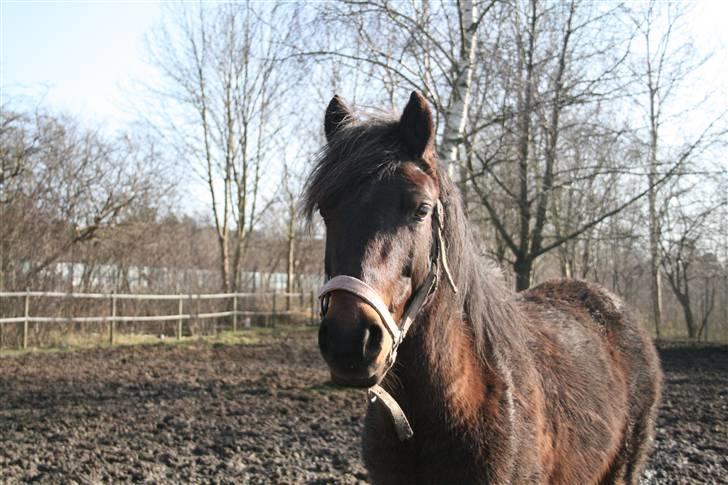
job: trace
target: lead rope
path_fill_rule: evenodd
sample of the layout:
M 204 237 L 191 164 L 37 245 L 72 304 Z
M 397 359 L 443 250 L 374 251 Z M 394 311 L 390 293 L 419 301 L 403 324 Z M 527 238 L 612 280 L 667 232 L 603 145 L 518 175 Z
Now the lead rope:
M 375 385 L 367 390 L 369 403 L 375 403 L 378 398 L 387 410 L 390 416 L 398 438 L 402 442 L 412 437 L 414 433 L 410 424 L 404 412 L 395 399 L 383 388 L 379 385 Z
M 455 284 L 447 261 L 445 241 L 442 232 L 444 227 L 443 214 L 443 208 L 441 203 L 438 199 L 435 211 L 435 217 L 437 226 L 435 244 L 437 245 L 435 261 L 428 277 L 413 299 L 405 315 L 404 322 L 398 341 L 394 342 L 394 348 L 392 353 L 390 366 L 385 373 L 389 370 L 394 363 L 397 348 L 402 341 L 420 309 L 424 304 L 425 299 L 437 288 L 437 275 L 441 261 L 443 271 L 453 292 L 457 294 L 458 290 Z M 377 384 L 368 389 L 368 401 L 373 404 L 378 399 L 387 409 L 399 440 L 404 441 L 412 437 L 414 433 L 405 413 L 397 402 L 384 388 Z

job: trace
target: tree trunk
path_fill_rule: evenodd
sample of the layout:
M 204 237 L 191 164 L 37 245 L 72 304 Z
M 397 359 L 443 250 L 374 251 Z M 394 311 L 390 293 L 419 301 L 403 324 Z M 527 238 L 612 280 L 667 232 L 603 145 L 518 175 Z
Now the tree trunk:
M 513 265 L 514 271 L 516 275 L 516 291 L 522 291 L 529 288 L 531 281 L 531 275 L 533 267 L 533 260 L 527 257 L 521 255 L 517 255 L 516 260 Z
M 458 5 L 460 24 L 460 54 L 453 64 L 452 71 L 454 76 L 452 80 L 452 90 L 445 116 L 445 126 L 443 134 L 443 142 L 440 149 L 442 159 L 449 175 L 454 181 L 462 183 L 464 179 L 459 162 L 460 158 L 459 149 L 462 145 L 462 141 L 466 126 L 471 95 L 471 89 L 477 42 L 477 7 L 472 0 L 461 0 Z
M 568 244 L 565 244 L 559 247 L 559 264 L 561 276 L 563 278 L 572 278 L 573 273 L 571 260 L 569 256 L 569 251 Z
M 220 248 L 220 252 L 221 256 L 220 261 L 221 288 L 222 292 L 224 293 L 228 292 L 229 288 L 229 271 L 230 267 L 229 260 L 230 259 L 229 254 L 228 240 L 227 235 L 222 236 L 218 236 L 218 241 Z
M 532 260 L 529 256 L 530 228 L 531 215 L 530 208 L 528 176 L 529 148 L 531 141 L 531 132 L 532 100 L 534 91 L 533 80 L 534 70 L 535 30 L 537 18 L 537 5 L 536 0 L 531 1 L 531 13 L 529 22 L 528 45 L 525 58 L 521 60 L 525 68 L 522 97 L 519 102 L 518 141 L 517 152 L 519 184 L 518 204 L 519 208 L 519 247 L 514 265 L 517 279 L 516 284 L 516 290 L 520 291 L 529 287 L 532 267 Z
M 660 258 L 659 247 L 660 233 L 657 209 L 657 189 L 656 185 L 658 164 L 657 157 L 658 128 L 655 93 L 650 79 L 650 154 L 648 180 L 649 190 L 648 196 L 649 218 L 650 278 L 650 291 L 653 321 L 657 338 L 660 339 L 660 329 L 662 321 L 662 292 L 660 276 Z
M 689 339 L 694 340 L 697 336 L 697 327 L 691 306 L 690 301 L 688 295 L 678 299 L 682 307 L 684 314 Z
M 286 301 L 286 306 L 287 312 L 291 310 L 291 294 L 293 291 L 293 286 L 295 266 L 295 207 L 292 207 L 289 216 L 287 235 L 287 263 L 286 292 L 288 293 Z

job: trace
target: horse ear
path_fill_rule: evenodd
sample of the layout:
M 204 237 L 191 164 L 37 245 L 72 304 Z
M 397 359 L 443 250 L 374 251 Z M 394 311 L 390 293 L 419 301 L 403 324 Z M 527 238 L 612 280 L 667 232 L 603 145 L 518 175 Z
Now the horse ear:
M 329 143 L 339 129 L 348 119 L 351 115 L 351 112 L 342 99 L 336 94 L 331 100 L 326 110 L 324 124 L 326 138 Z
M 434 126 L 432 114 L 429 106 L 424 97 L 417 92 L 413 91 L 400 119 L 399 124 L 400 136 L 405 149 L 409 155 L 417 159 L 421 158 L 426 151 L 433 148 L 434 142 Z

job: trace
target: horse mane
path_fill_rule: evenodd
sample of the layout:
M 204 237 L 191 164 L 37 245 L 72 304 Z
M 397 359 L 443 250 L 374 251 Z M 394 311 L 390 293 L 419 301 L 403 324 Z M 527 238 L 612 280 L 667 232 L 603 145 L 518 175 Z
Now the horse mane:
M 448 285 L 439 285 L 436 311 L 438 315 L 463 314 L 464 319 L 471 329 L 478 357 L 485 365 L 502 369 L 509 367 L 508 362 L 525 355 L 526 337 L 525 328 L 526 320 L 513 302 L 513 293 L 506 288 L 501 270 L 492 262 L 481 256 L 479 248 L 468 225 L 460 193 L 441 166 L 435 160 L 441 193 L 440 198 L 445 210 L 445 222 L 444 235 L 449 263 L 454 281 L 459 290 L 458 294 L 443 296 Z M 362 183 L 375 181 L 394 173 L 397 167 L 409 159 L 402 150 L 397 128 L 399 119 L 393 115 L 369 114 L 363 120 L 359 114 L 346 120 L 320 152 L 304 187 L 302 213 L 310 222 L 315 211 L 332 203 L 344 194 L 355 191 Z
M 513 291 L 507 288 L 501 269 L 496 263 L 481 254 L 480 245 L 469 226 L 460 192 L 440 165 L 438 172 L 441 201 L 445 209 L 445 226 L 443 234 L 447 248 L 447 255 L 454 281 L 459 291 L 457 295 L 447 295 L 440 299 L 438 313 L 442 315 L 461 314 L 472 332 L 478 357 L 485 365 L 497 368 L 505 377 L 515 360 L 526 358 L 527 334 L 526 329 L 527 321 L 521 310 L 516 305 Z

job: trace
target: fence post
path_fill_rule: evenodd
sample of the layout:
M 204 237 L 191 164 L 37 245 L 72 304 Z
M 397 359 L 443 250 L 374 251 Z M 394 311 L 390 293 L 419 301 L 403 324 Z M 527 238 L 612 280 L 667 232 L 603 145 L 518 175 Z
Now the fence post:
M 312 326 L 315 325 L 316 311 L 316 304 L 315 306 L 316 296 L 315 291 L 311 290 L 310 301 L 311 308 L 310 317 L 310 323 Z
M 24 304 L 24 315 L 22 343 L 22 348 L 27 350 L 28 338 L 29 316 L 29 309 L 30 299 L 29 290 L 30 289 L 26 288 L 26 292 Z
M 196 326 L 198 326 L 199 328 L 200 322 L 199 316 L 200 312 L 200 295 L 198 292 L 197 296 L 196 311 L 195 316 Z M 192 338 L 192 331 L 190 326 L 190 335 Z
M 233 333 L 237 332 L 237 314 L 238 304 L 237 293 L 233 293 Z
M 109 324 L 109 343 L 112 347 L 114 345 L 115 337 L 115 327 L 116 319 L 115 321 L 116 313 L 116 294 L 112 292 L 111 299 L 111 318 Z
M 301 317 L 305 318 L 304 307 L 305 298 L 305 294 L 302 288 L 299 288 L 299 300 L 298 313 Z M 305 325 L 305 320 L 303 320 L 303 324 Z
M 183 321 L 182 317 L 183 307 L 183 298 L 181 295 L 178 302 L 178 314 L 179 316 L 177 324 L 176 334 L 176 338 L 177 340 L 181 340 L 182 334 L 182 327 Z
M 276 308 L 276 304 L 277 292 L 273 292 L 272 303 L 272 312 L 271 323 L 271 327 L 275 327 L 276 313 L 277 313 Z

